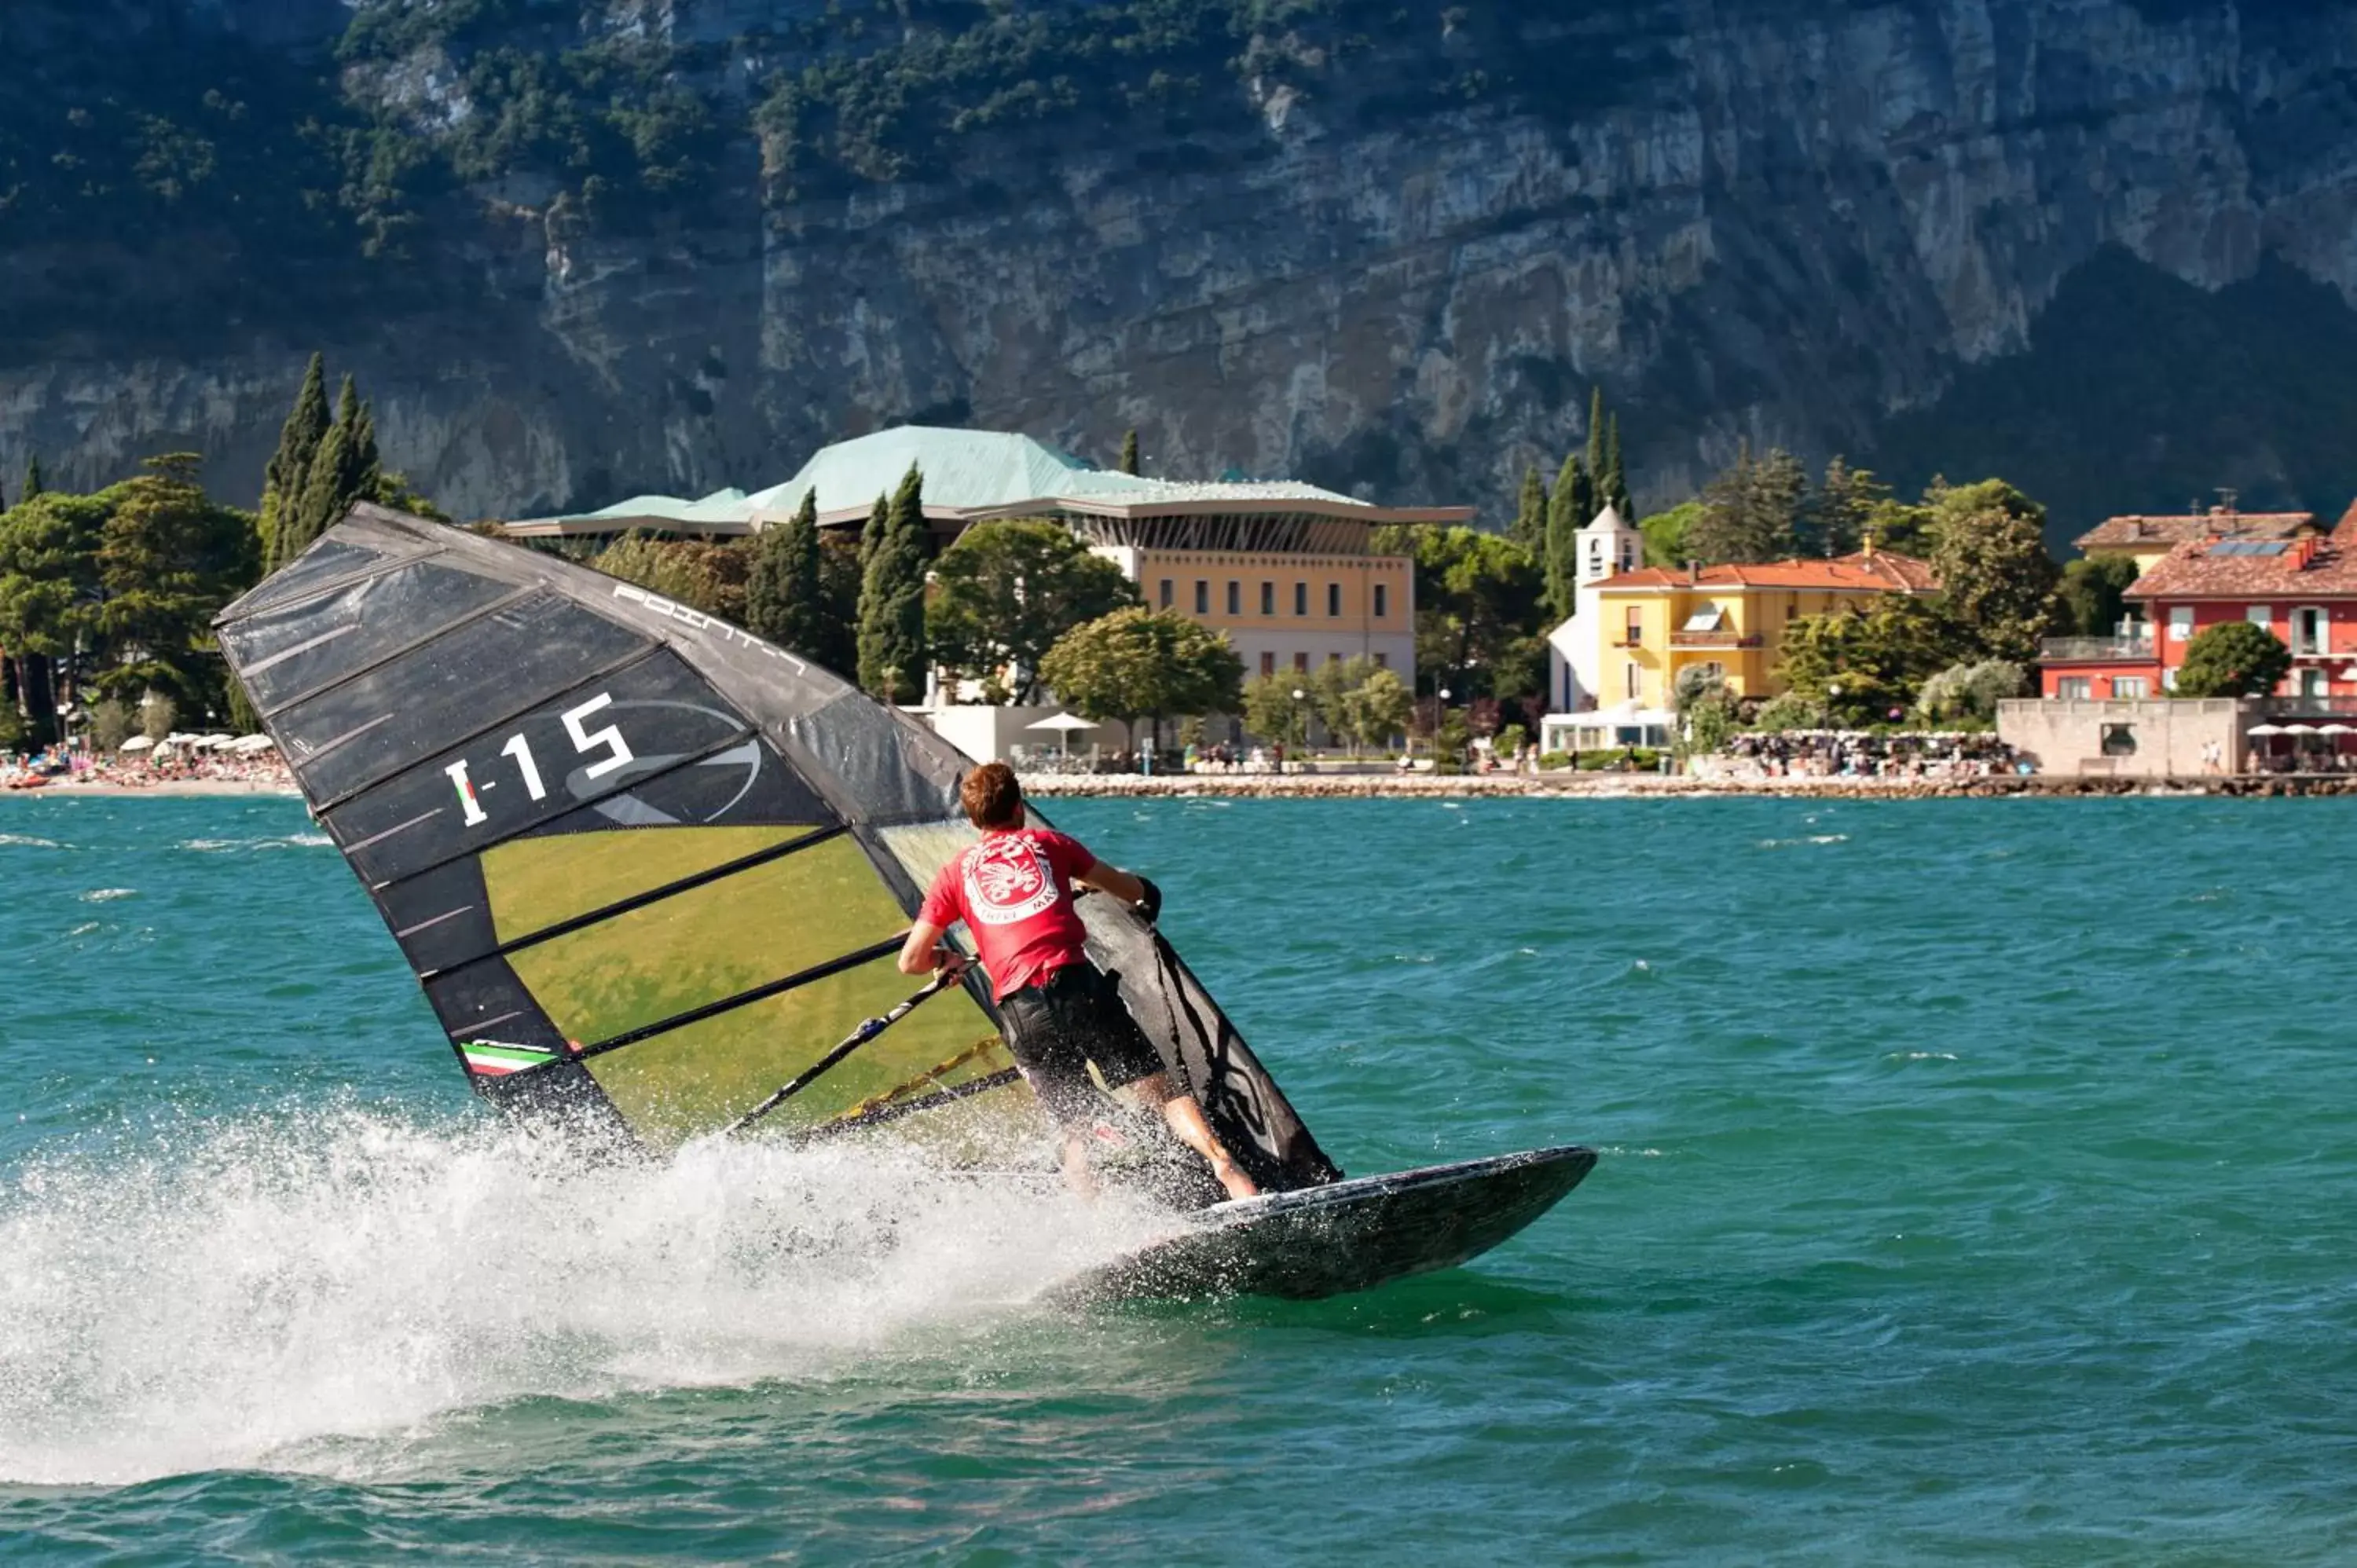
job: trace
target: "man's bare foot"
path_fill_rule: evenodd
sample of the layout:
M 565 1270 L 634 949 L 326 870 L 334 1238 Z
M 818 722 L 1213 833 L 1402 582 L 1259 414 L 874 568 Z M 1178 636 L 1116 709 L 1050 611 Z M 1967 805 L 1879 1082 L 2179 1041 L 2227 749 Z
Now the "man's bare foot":
M 1249 1198 L 1259 1195 L 1259 1187 L 1232 1161 L 1223 1160 L 1212 1163 L 1213 1173 L 1231 1199 Z

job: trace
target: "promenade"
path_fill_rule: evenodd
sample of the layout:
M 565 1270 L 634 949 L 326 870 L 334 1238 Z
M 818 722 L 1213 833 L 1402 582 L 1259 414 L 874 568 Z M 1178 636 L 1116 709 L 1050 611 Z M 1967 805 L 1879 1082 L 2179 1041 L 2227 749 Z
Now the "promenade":
M 1746 796 L 1867 799 L 2134 796 L 2298 796 L 2357 794 L 2357 777 L 2279 775 L 2209 776 L 2169 779 L 2026 775 L 1907 779 L 1837 776 L 1713 779 L 1640 774 L 1562 772 L 1538 775 L 1247 774 L 1127 775 L 1047 774 L 1023 776 L 1026 795 L 1071 798 L 1213 797 L 1255 799 L 1330 799 L 1600 798 Z

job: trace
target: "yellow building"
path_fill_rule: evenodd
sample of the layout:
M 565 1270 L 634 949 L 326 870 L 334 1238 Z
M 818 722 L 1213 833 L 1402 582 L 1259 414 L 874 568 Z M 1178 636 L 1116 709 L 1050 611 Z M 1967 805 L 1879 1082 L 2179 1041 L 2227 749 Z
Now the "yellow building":
M 1674 684 L 1682 671 L 1698 666 L 1717 671 L 1729 692 L 1742 697 L 1770 697 L 1784 690 L 1779 671 L 1784 630 L 1794 619 L 1866 604 L 1893 591 L 1927 596 L 1938 587 L 1927 563 L 1872 548 L 1837 559 L 1622 571 L 1584 582 L 1578 586 L 1578 613 L 1551 633 L 1554 712 L 1543 723 L 1543 745 L 1565 750 L 1666 743 L 1674 725 Z

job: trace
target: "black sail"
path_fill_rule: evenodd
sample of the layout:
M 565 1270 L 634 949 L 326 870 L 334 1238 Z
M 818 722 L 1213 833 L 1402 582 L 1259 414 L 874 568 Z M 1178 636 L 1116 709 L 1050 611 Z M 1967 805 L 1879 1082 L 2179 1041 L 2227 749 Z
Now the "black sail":
M 965 757 L 931 731 L 820 667 L 640 586 L 461 530 L 364 505 L 218 618 L 221 644 L 318 819 L 376 902 L 478 1092 L 516 1113 L 591 1119 L 660 1152 L 727 1126 L 909 989 L 891 961 L 926 884 L 974 836 L 955 804 Z M 977 979 L 920 1009 L 822 1075 L 759 1128 L 804 1137 L 886 1123 L 945 1143 L 1046 1129 Z M 1329 1182 L 1340 1176 L 1207 992 L 1158 935 L 1107 899 L 1082 900 L 1092 959 L 1115 976 L 1135 1016 L 1256 1180 L 1275 1190 Z

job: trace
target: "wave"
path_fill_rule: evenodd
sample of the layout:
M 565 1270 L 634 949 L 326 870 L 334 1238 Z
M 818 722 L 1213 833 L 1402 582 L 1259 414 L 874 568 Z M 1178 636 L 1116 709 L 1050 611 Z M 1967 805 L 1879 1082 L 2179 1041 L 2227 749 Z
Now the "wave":
M 188 852 L 211 854 L 332 846 L 333 841 L 322 833 L 298 832 L 295 834 L 245 839 L 218 839 L 203 838 L 180 841 L 175 847 Z
M 58 850 L 71 847 L 57 842 L 38 836 L 0 832 L 0 847 L 19 847 Z
M 114 887 L 91 890 L 80 895 L 80 901 L 94 903 L 110 901 L 136 896 L 137 889 Z
M 826 1371 L 875 1354 L 916 1355 L 989 1313 L 1013 1313 L 1050 1283 L 1147 1239 L 1162 1221 L 1142 1206 L 1078 1204 L 1050 1182 L 957 1177 L 904 1149 L 846 1146 L 799 1151 L 725 1141 L 694 1146 L 667 1163 L 597 1163 L 566 1141 L 503 1125 L 428 1126 L 344 1109 L 324 1115 L 169 1128 L 140 1144 L 38 1155 L 0 1182 L 0 1481 L 35 1484 L 117 1484 L 221 1467 L 367 1472 L 367 1438 L 404 1437 L 441 1414 L 529 1396 L 592 1399 L 654 1388 L 737 1384 Z

